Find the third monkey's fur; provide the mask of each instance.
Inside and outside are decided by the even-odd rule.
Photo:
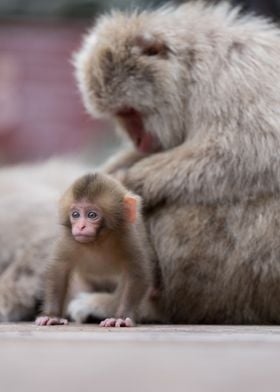
[[[196,2],[172,8],[129,14],[115,12],[100,19],[94,29],[87,34],[82,48],[76,56],[77,79],[87,108],[91,113],[116,118],[119,124],[128,125],[119,114],[133,109],[138,116],[138,124],[157,141],[157,153],[151,148],[145,155],[129,153],[128,157],[118,158],[106,169],[121,178],[128,187],[143,197],[146,210],[146,225],[157,256],[161,292],[159,299],[162,312],[162,321],[200,323],[280,323],[280,105],[280,30],[263,19],[250,16],[239,16],[238,11],[225,4],[214,6]],[[86,308],[81,297],[76,304],[76,313]],[[29,262],[36,265],[38,259],[30,252]],[[19,241],[15,238],[12,244],[5,246],[17,249]],[[47,254],[49,245],[47,240],[40,249]],[[32,214],[25,212],[27,219],[33,220]],[[46,237],[50,228],[44,225]],[[21,264],[20,255],[14,261]]]
[[[143,132],[153,135],[159,149],[155,154],[151,149],[146,156],[130,161],[122,175],[126,185],[143,197],[147,212],[146,218],[147,228],[156,252],[162,280],[161,302],[164,309],[163,321],[200,323],[280,323],[280,317],[280,110],[280,30],[262,18],[239,15],[239,11],[224,3],[217,6],[207,5],[201,2],[193,2],[174,8],[164,8],[157,11],[127,14],[116,12],[101,18],[85,39],[82,47],[76,56],[77,77],[86,107],[92,114],[120,119],[122,113],[133,110],[141,117]],[[124,164],[116,161],[109,171],[118,173],[119,166],[124,170]]]

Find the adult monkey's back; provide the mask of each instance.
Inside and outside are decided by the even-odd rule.
[[[280,35],[278,29],[261,18],[241,16],[227,5],[208,6],[196,1],[177,8],[165,8],[150,12],[126,14],[115,12],[100,19],[95,27],[86,37],[82,48],[76,57],[77,76],[86,107],[91,113],[114,118],[132,139],[135,152],[114,161],[108,170],[122,178],[125,184],[143,197],[147,209],[146,222],[158,259],[161,275],[161,299],[165,312],[163,320],[172,322],[267,323],[280,322],[280,153],[280,77]]]

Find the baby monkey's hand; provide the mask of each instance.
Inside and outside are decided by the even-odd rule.
[[[40,316],[36,318],[35,323],[36,325],[41,326],[62,325],[66,325],[68,324],[68,320],[63,318],[47,316]]]
[[[134,327],[135,325],[135,324],[132,319],[127,317],[127,318],[124,319],[120,318],[108,318],[102,321],[100,324],[101,327]]]

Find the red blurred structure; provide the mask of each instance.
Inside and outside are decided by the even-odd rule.
[[[0,157],[7,162],[14,162],[44,158],[57,153],[68,152],[78,150],[92,138],[93,130],[97,133],[101,131],[101,124],[91,120],[82,107],[81,100],[74,82],[73,68],[70,62],[72,52],[78,47],[84,28],[75,25],[48,24],[44,23],[28,23],[13,25],[6,23],[0,25]]]

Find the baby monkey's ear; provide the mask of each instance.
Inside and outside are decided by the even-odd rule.
[[[144,34],[136,36],[135,41],[135,46],[139,48],[141,51],[141,53],[147,56],[155,56],[166,57],[168,53],[168,47],[164,41],[159,37],[148,34]]]
[[[140,197],[135,195],[129,194],[127,194],[124,198],[124,202],[126,214],[128,222],[133,224],[136,222],[137,218],[137,214],[139,210],[141,201]]]

